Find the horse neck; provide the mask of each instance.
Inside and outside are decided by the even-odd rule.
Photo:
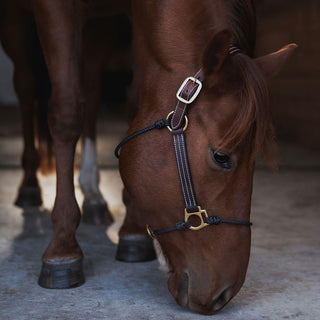
[[[201,68],[201,58],[206,46],[216,31],[227,28],[224,2],[219,0],[211,1],[213,0],[164,0],[162,1],[145,1],[143,4],[134,2],[132,10],[135,45],[135,51],[138,61],[139,75],[143,82],[140,87],[146,91],[140,94],[146,101],[150,95],[153,100],[159,98],[163,104],[167,103],[172,103],[172,101],[164,101],[166,96],[170,97],[174,95],[180,84],[187,76],[192,76]]]

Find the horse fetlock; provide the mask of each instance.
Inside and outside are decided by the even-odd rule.
[[[42,205],[42,201],[41,192],[40,188],[36,186],[35,187],[27,186],[21,186],[19,190],[18,195],[14,203],[17,206],[22,208],[33,207],[41,206]]]
[[[91,190],[85,189],[84,196],[84,202],[82,202],[86,205],[106,205],[106,202],[99,190]]]
[[[101,193],[99,189],[99,174],[98,169],[96,165],[96,161],[92,162],[92,166],[90,166],[84,155],[83,160],[84,162],[80,172],[79,181],[80,186],[84,196],[84,199],[82,207],[83,217],[83,222],[90,224],[98,225],[103,224],[110,225],[113,221],[113,219],[106,202]]]
[[[103,198],[101,198],[96,201],[95,200],[91,201],[91,199],[85,199],[83,203],[82,210],[83,214],[82,219],[84,223],[96,225],[110,225],[114,220],[110,212],[106,202],[105,202]]]
[[[40,158],[38,153],[36,149],[32,148],[25,148],[22,155],[22,166],[25,171],[31,171],[34,173],[36,172],[39,167],[40,163]]]
[[[74,234],[76,232],[71,230],[67,232],[65,231],[56,231],[55,229],[53,237],[48,247],[43,255],[43,259],[50,259],[48,260],[57,259],[64,259],[83,258],[83,253],[78,243]]]
[[[99,190],[99,180],[100,180],[98,167],[97,162],[97,155],[95,142],[89,138],[85,138],[83,144],[82,156],[81,163],[81,168],[79,178],[79,183],[83,193],[84,193],[85,197],[89,199],[93,197],[100,197],[103,199]]]
[[[99,189],[99,174],[98,169],[90,168],[81,168],[80,174],[79,177],[79,184],[84,195],[86,199],[87,198],[93,197],[94,198],[98,197],[103,199],[103,198]]]

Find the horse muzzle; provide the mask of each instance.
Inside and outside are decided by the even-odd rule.
[[[231,286],[224,287],[218,286],[214,286],[211,288],[206,287],[202,289],[201,284],[197,285],[192,285],[196,280],[189,276],[186,270],[182,275],[172,274],[168,281],[168,286],[169,290],[176,301],[180,306],[186,307],[195,312],[206,315],[211,315],[217,312],[223,308],[231,299],[236,293],[233,289],[235,287]]]

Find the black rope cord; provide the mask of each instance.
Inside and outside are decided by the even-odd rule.
[[[181,231],[189,229],[192,226],[189,220],[185,222],[177,222],[175,226],[171,228],[156,230],[152,230],[148,225],[148,229],[151,234],[149,234],[153,237],[159,235],[160,235],[173,231]],[[221,219],[220,217],[216,216],[210,216],[205,219],[205,222],[209,225],[218,225],[224,223],[229,224],[242,225],[247,226],[251,226],[252,224],[251,222],[243,221],[231,220]]]
[[[154,124],[143,129],[137,131],[133,133],[125,138],[119,143],[115,149],[114,153],[117,158],[119,158],[120,154],[120,150],[123,145],[135,137],[139,135],[154,129],[161,129],[170,125],[170,121],[167,119],[159,119],[161,120],[157,120]]]

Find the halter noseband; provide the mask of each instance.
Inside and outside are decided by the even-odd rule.
[[[217,216],[209,216],[206,210],[201,208],[197,203],[193,186],[186,146],[184,132],[187,128],[188,124],[188,119],[186,115],[188,107],[197,97],[201,90],[204,77],[201,68],[194,76],[186,78],[177,92],[176,96],[178,100],[174,111],[170,112],[166,119],[161,119],[157,121],[152,125],[136,132],[130,135],[120,142],[120,144],[116,147],[115,152],[116,157],[119,158],[119,151],[124,144],[133,138],[141,134],[156,128],[159,129],[167,127],[172,134],[177,165],[181,186],[181,188],[185,204],[184,217],[184,221],[177,222],[175,226],[167,229],[153,230],[147,225],[147,232],[152,237],[173,231],[182,231],[187,229],[194,230],[199,230],[210,225],[218,225],[222,223],[249,226],[253,224],[247,221],[229,220],[222,219]],[[194,227],[189,220],[191,216],[197,216],[200,220],[200,224]],[[237,47],[230,47],[229,54],[234,54],[240,51]]]

